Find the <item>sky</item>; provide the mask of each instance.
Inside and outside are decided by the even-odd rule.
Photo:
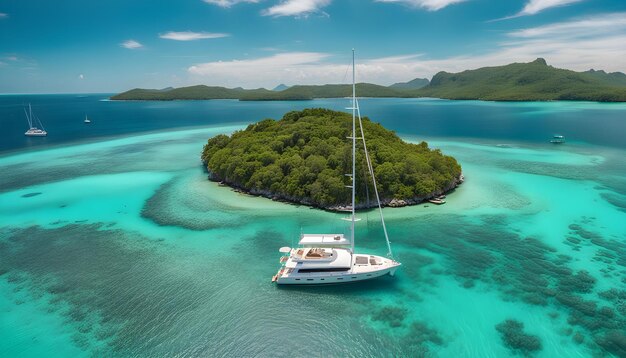
[[[351,80],[348,70],[352,48],[356,51],[357,81],[388,85],[417,78],[430,78],[439,71],[454,72],[515,62],[529,62],[541,56],[552,66],[580,71],[591,69],[626,72],[626,0],[160,0],[115,0],[101,1],[69,0],[0,0],[0,93],[70,93],[119,92],[134,88],[178,87],[199,84],[217,86],[271,89],[277,85],[347,83]]]

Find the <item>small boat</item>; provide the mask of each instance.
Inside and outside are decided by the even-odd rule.
[[[556,144],[560,144],[565,143],[565,139],[563,135],[554,135],[552,139],[551,138],[550,143]]]
[[[358,102],[356,96],[354,56],[354,50],[352,66],[353,71],[352,102],[352,132],[350,138],[352,149],[352,172],[345,175],[350,178],[351,184],[346,186],[352,190],[352,199],[349,208],[349,217],[343,219],[350,222],[350,236],[345,236],[341,234],[301,234],[298,248],[281,247],[278,251],[285,255],[280,258],[281,269],[272,277],[272,282],[281,285],[313,285],[345,283],[368,280],[388,275],[393,276],[401,264],[393,258],[375,179],[366,145]],[[387,253],[386,257],[364,253],[357,253],[355,246],[356,233],[355,224],[359,219],[355,217],[356,157],[357,138],[363,141],[363,152],[368,163],[369,174],[373,184],[373,190],[376,194],[382,227],[387,246]],[[358,127],[361,133],[356,133]]]
[[[446,201],[441,198],[435,198],[428,200],[429,202],[437,205],[441,205],[446,203]]]
[[[29,129],[25,133],[26,136],[41,137],[47,136],[47,133],[44,128],[39,118],[33,115],[31,106],[29,103],[29,110],[24,109],[25,114],[29,125]],[[41,128],[36,127],[37,122]]]
[[[91,123],[91,120],[86,116],[85,115],[84,123]]]

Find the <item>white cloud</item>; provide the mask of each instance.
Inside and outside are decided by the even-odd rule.
[[[181,41],[189,41],[203,39],[208,39],[221,38],[230,36],[229,34],[223,33],[196,32],[187,31],[179,32],[175,32],[171,31],[166,33],[158,35],[160,38]]]
[[[224,8],[228,8],[239,3],[257,3],[260,1],[258,0],[202,0],[206,3],[216,5]]]
[[[357,81],[387,85],[397,82],[407,81],[417,77],[430,78],[439,71],[457,72],[481,67],[503,65],[515,62],[529,62],[538,57],[544,57],[554,67],[583,71],[591,68],[626,72],[626,13],[603,14],[537,27],[517,30],[506,34],[506,39],[497,45],[493,51],[476,55],[465,55],[442,58],[433,58],[423,54],[413,54],[370,59],[359,58],[357,53]],[[189,83],[207,82],[216,85],[272,88],[279,83],[305,84],[346,83],[351,79],[345,75],[350,54],[347,50],[345,56],[333,62],[330,54],[313,52],[303,52],[285,53],[254,59],[221,61],[199,64],[189,67]]]
[[[626,13],[614,13],[578,19],[571,21],[552,24],[526,29],[515,31],[508,34],[512,37],[523,38],[531,38],[557,36],[562,37],[574,38],[585,37],[609,35],[613,32],[618,33],[626,29]]]
[[[121,46],[128,49],[135,49],[142,48],[143,46],[142,44],[134,40],[130,39],[120,44],[120,46]]]
[[[414,7],[423,8],[429,11],[437,11],[446,7],[453,4],[460,3],[467,0],[376,0],[377,2],[396,3],[400,3],[408,5]]]
[[[307,82],[314,81],[317,74],[317,67],[321,61],[329,56],[328,54],[313,52],[293,52],[289,53],[282,53],[256,59],[219,61],[197,64],[188,68],[188,73],[192,75],[210,78],[213,83],[231,86],[245,85],[250,87],[263,86],[289,79],[290,82]]]
[[[7,18],[8,18],[8,14],[4,13],[0,13],[0,19]]]
[[[81,80],[85,79],[84,78],[84,75],[83,74],[79,74],[78,78]]]
[[[529,0],[524,7],[517,16],[532,15],[536,14],[546,9],[556,7],[563,6],[582,1],[583,0]]]
[[[523,16],[534,15],[544,10],[556,7],[564,6],[579,2],[584,0],[528,0],[528,1],[522,10],[518,13],[514,15],[489,21],[497,21],[510,19],[519,17]]]
[[[324,13],[320,10],[331,3],[331,0],[284,0],[280,3],[262,11],[262,15],[267,16],[272,16],[276,17],[287,16],[305,17],[314,13]]]

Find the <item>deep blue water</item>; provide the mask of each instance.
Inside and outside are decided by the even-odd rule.
[[[250,102],[231,100],[149,102],[139,101],[106,101],[110,94],[64,95],[0,95],[0,152],[29,147],[49,146],[62,143],[130,133],[159,130],[168,128],[250,123],[266,118],[279,118],[287,111],[313,107],[323,107],[343,111],[349,104],[347,99],[325,99],[310,101],[282,101]],[[432,99],[362,99],[360,103],[363,114],[401,134],[422,135],[428,137],[470,137],[490,139],[501,141],[511,140],[544,143],[555,133],[566,135],[568,140],[617,147],[626,147],[626,142],[623,137],[626,132],[625,104],[605,104],[585,102],[531,102],[513,103],[470,101],[452,101]],[[23,135],[27,128],[23,109],[28,103],[32,104],[34,112],[42,121],[49,134],[46,138],[30,138]],[[86,114],[93,121],[88,126],[82,122]]]

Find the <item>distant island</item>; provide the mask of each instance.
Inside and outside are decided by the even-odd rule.
[[[593,70],[578,72],[549,66],[544,59],[540,58],[530,63],[515,63],[503,66],[488,67],[456,73],[438,72],[430,81],[418,78],[408,82],[394,84],[388,87],[369,83],[357,83],[357,91],[361,97],[387,97],[410,98],[428,97],[463,100],[516,101],[580,100],[606,102],[626,102],[626,74],[619,72],[609,73]],[[112,96],[111,100],[188,100],[233,99],[253,101],[270,100],[309,100],[317,98],[343,98],[351,95],[351,85],[339,84],[325,85],[297,85],[289,87],[281,84],[272,90],[262,88],[256,89],[230,88],[201,85],[177,88],[155,89],[135,89]]]
[[[332,210],[339,210],[351,202],[350,191],[344,186],[348,184],[345,174],[351,172],[351,144],[346,138],[351,134],[352,116],[347,113],[318,108],[289,112],[280,120],[267,119],[250,125],[244,130],[235,132],[232,136],[219,135],[208,140],[202,151],[201,157],[209,173],[209,178],[254,195]],[[443,155],[439,149],[429,149],[427,143],[413,144],[404,142],[393,132],[364,117],[363,124],[382,203],[386,206],[404,206],[418,203],[453,189],[461,182],[461,167],[453,157]],[[371,182],[364,179],[366,165],[363,154],[359,153],[357,157],[357,169],[356,208],[373,207],[376,203]]]
[[[557,100],[583,100],[605,102],[621,102],[626,101],[626,75],[620,72],[612,73],[591,70],[584,72],[577,72],[569,70],[555,68],[547,65],[544,59],[540,58],[530,63],[517,63],[496,67],[488,67],[457,73],[440,72],[433,77],[429,85],[419,90],[420,94],[424,96],[451,99],[474,99],[496,101],[534,101]]]

